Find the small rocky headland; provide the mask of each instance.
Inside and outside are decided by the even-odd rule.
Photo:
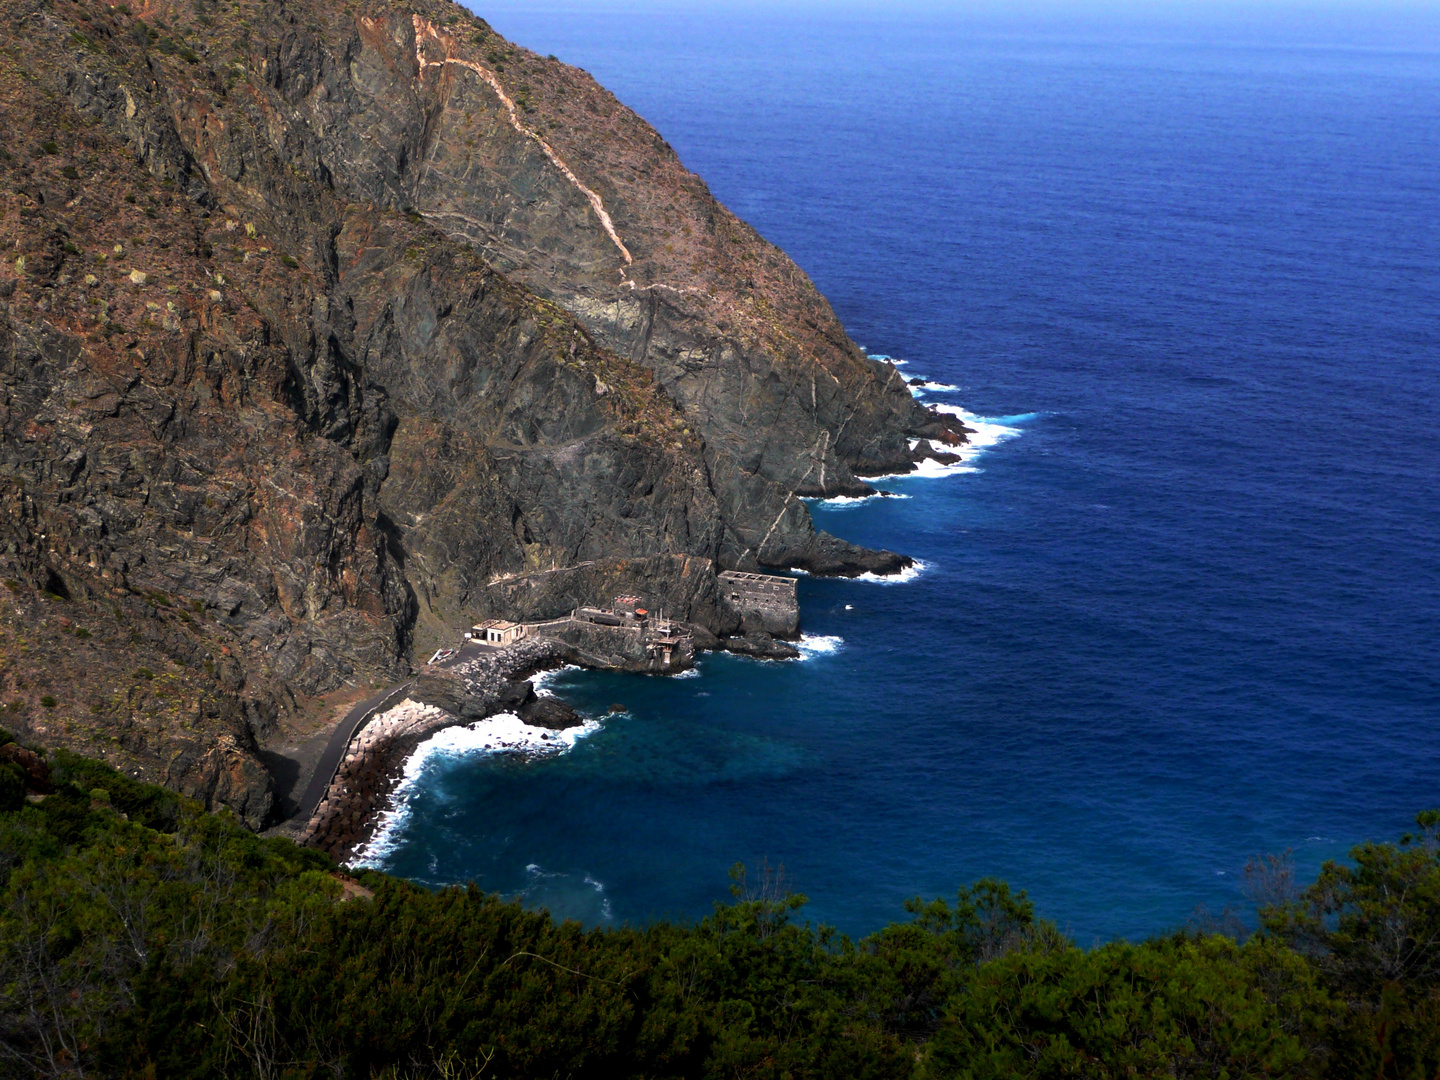
[[[582,725],[585,719],[553,696],[537,696],[529,676],[562,664],[657,675],[676,674],[694,665],[697,649],[726,650],[761,659],[798,659],[799,651],[785,639],[798,636],[799,615],[794,577],[728,571],[718,576],[720,605],[732,616],[724,627],[737,632],[720,639],[703,625],[674,620],[648,608],[640,596],[619,596],[605,609],[580,607],[559,618],[527,623],[491,619],[472,627],[455,647],[439,649],[412,679],[356,707],[330,735],[322,756],[296,755],[295,774],[308,780],[289,818],[269,831],[320,848],[344,861],[373,834],[376,813],[399,781],[405,761],[434,731],[510,712],[528,725],[559,730]]]

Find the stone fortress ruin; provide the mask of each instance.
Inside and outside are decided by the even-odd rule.
[[[723,571],[717,575],[725,597],[740,613],[746,632],[763,632],[779,638],[792,638],[798,631],[799,613],[797,595],[797,579],[793,577],[736,571]]]

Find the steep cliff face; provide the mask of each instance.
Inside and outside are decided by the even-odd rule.
[[[302,717],[319,694],[396,679],[409,670],[414,642],[441,638],[480,613],[559,608],[636,579],[716,633],[731,631],[735,614],[713,600],[713,567],[793,566],[833,573],[899,569],[907,560],[815,534],[801,495],[862,492],[854,472],[907,467],[909,437],[964,438],[955,423],[918,407],[893,369],[863,358],[802,272],[717,203],[657,134],[582,73],[517,49],[451,4],[121,4],[3,0],[0,20],[11,45],[0,57],[0,112],[15,135],[0,161],[0,551],[8,725],[79,746],[261,822],[270,809],[269,782],[254,755],[278,722]]]
[[[925,422],[902,380],[865,358],[845,334],[828,304],[794,263],[719,204],[656,132],[583,72],[508,44],[479,23],[460,17],[447,25],[415,13],[409,19],[362,19],[356,35],[327,49],[291,36],[269,58],[278,88],[295,109],[286,129],[316,166],[369,198],[415,208],[449,235],[470,242],[506,274],[571,310],[604,345],[649,367],[702,433],[710,456],[728,455],[737,467],[803,495],[855,494],[863,490],[852,470],[874,473],[904,465],[907,427]]]

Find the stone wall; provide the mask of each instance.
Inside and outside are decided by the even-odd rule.
[[[799,627],[799,611],[796,593],[796,579],[777,575],[728,572],[719,574],[722,597],[741,614],[743,630],[747,633],[761,632],[783,638],[796,638]]]

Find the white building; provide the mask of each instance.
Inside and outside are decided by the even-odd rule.
[[[521,624],[504,620],[488,620],[471,628],[474,640],[493,645],[506,645],[514,643],[526,636],[526,628]]]

